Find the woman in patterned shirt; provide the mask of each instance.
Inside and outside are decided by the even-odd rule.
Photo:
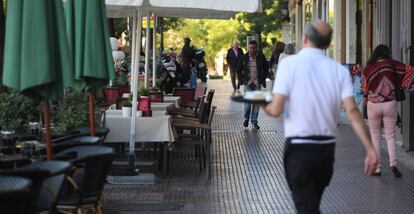
[[[396,125],[398,112],[395,91],[397,87],[402,86],[403,79],[411,72],[406,72],[409,66],[392,59],[390,49],[385,45],[379,45],[374,50],[371,57],[368,61],[362,78],[365,96],[367,94],[367,101],[368,122],[372,140],[378,159],[380,160],[381,123],[382,121],[384,125],[384,134],[387,141],[390,167],[395,177],[400,178],[401,174],[396,166],[397,162],[396,151]],[[381,176],[380,161],[375,174],[377,176]]]

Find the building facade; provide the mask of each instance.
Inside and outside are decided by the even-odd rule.
[[[289,8],[291,32],[291,42],[295,42],[297,50],[301,50],[300,49],[303,30],[307,23],[313,20],[320,19],[327,21],[332,25],[334,32],[332,46],[328,49],[327,54],[342,64],[358,64],[364,67],[374,48],[380,44],[384,44],[390,47],[393,54],[393,58],[408,64],[414,65],[414,51],[411,47],[414,41],[414,29],[411,24],[414,20],[412,13],[414,10],[414,2],[411,0],[289,0]],[[400,136],[401,140],[400,144],[407,150],[414,150],[414,95],[409,95],[407,99],[399,104],[399,110],[402,120],[402,126]]]

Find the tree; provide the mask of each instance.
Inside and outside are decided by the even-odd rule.
[[[206,54],[206,59],[209,65],[214,64],[214,59],[217,53],[230,47],[232,40],[236,39],[238,35],[240,29],[240,25],[237,20],[233,19],[228,20],[186,19],[182,19],[181,24],[178,28],[174,29],[169,29],[166,33],[165,40],[166,46],[177,50],[178,54],[180,52],[183,45],[183,39],[186,37],[190,37],[192,40],[192,45],[198,48],[204,47]]]
[[[241,13],[236,16],[236,18],[242,27],[239,35],[239,39],[242,46],[246,46],[246,37],[252,35],[257,34],[259,35],[259,39],[258,43],[261,44],[261,48],[272,47],[272,40],[279,39],[280,41],[281,33],[282,23],[286,21],[288,4],[288,0],[262,0],[263,9],[263,13]]]

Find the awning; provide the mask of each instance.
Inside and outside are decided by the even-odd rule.
[[[164,17],[187,18],[196,18],[219,19],[229,19],[239,12],[262,12],[261,0],[238,0],[236,4],[234,0],[207,1],[193,0],[106,0],[107,10],[108,17],[113,18],[132,17],[137,6],[142,6],[143,12],[145,15],[147,11],[155,13],[159,16]]]

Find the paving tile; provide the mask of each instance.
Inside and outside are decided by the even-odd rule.
[[[195,213],[199,214],[208,213],[275,213],[286,214],[295,213],[294,206],[285,180],[282,159],[284,145],[283,130],[283,120],[279,118],[270,118],[260,111],[259,118],[260,130],[245,129],[242,125],[243,120],[243,104],[234,102],[229,99],[231,92],[230,82],[221,80],[208,80],[209,88],[215,88],[214,105],[218,106],[213,123],[213,175],[211,180],[207,179],[206,173],[198,169],[198,161],[193,158],[194,148],[184,146],[176,147],[172,153],[170,174],[166,177],[158,177],[156,184],[152,185],[107,185],[105,189],[107,206],[106,213]],[[339,127],[339,136],[336,148],[335,172],[332,180],[324,195],[321,206],[323,213],[385,213],[414,213],[414,182],[412,182],[414,171],[400,162],[399,166],[404,176],[400,179],[395,179],[389,170],[385,167],[381,178],[367,176],[363,174],[364,151],[350,127],[344,124]],[[387,166],[386,153],[382,150],[382,162]]]

